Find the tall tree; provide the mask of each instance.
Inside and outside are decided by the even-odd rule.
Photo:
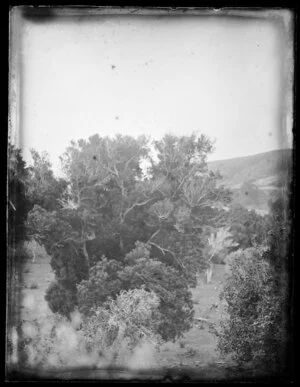
[[[10,247],[15,247],[27,238],[26,229],[26,221],[27,215],[30,210],[32,205],[26,193],[26,189],[28,176],[28,170],[22,156],[21,150],[8,143],[8,164],[7,177],[8,185],[7,183],[8,217],[8,243]]]
[[[27,191],[32,203],[39,205],[49,211],[53,211],[59,207],[58,199],[59,201],[63,198],[67,188],[67,183],[65,179],[55,177],[52,170],[52,166],[49,160],[49,155],[45,152],[40,153],[31,148],[32,164],[28,169],[28,178]]]
[[[168,135],[161,140],[154,142],[152,152],[150,142],[143,136],[136,139],[129,136],[101,137],[95,135],[86,140],[73,141],[61,158],[69,185],[69,197],[60,201],[61,207],[51,213],[36,207],[31,219],[40,233],[52,258],[51,264],[56,274],[57,283],[52,286],[47,296],[50,305],[57,311],[62,309],[70,312],[77,302],[82,303],[85,298],[84,294],[97,294],[102,292],[103,279],[101,272],[105,277],[112,275],[109,288],[115,284],[111,291],[114,297],[127,283],[129,287],[140,286],[148,281],[158,261],[167,274],[178,278],[177,285],[183,294],[187,293],[178,304],[173,300],[169,308],[170,312],[176,310],[180,316],[185,316],[178,309],[186,310],[186,322],[183,317],[182,325],[170,330],[169,336],[179,335],[182,329],[187,328],[192,314],[188,312],[192,307],[187,288],[195,283],[197,271],[203,270],[205,260],[202,253],[203,245],[202,235],[207,225],[214,225],[217,204],[229,201],[229,192],[216,184],[218,176],[208,171],[206,164],[206,156],[212,149],[210,141],[205,137],[196,135],[180,137]],[[129,270],[126,258],[129,253],[135,250],[137,241],[144,243],[149,254],[144,252],[140,258],[148,257],[149,268],[145,260],[136,265]],[[142,168],[142,161],[147,159],[150,165],[149,170],[145,177]],[[60,307],[58,297],[63,297],[68,306]],[[166,282],[166,291],[170,291],[171,283]],[[97,280],[93,279],[95,269]],[[124,275],[130,273],[131,279]],[[104,292],[104,298],[110,296]],[[99,288],[97,293],[95,286]]]

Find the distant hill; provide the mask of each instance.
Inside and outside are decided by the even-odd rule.
[[[291,176],[292,168],[292,149],[284,149],[282,150],[277,150],[244,157],[222,160],[213,161],[208,163],[208,168],[215,172],[218,170],[223,177],[221,183],[233,191],[233,202],[238,203],[249,209],[253,209],[264,212],[268,210],[268,200],[276,196],[281,186],[286,186]]]

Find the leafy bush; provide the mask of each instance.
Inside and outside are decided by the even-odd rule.
[[[122,284],[118,276],[118,271],[121,270],[122,266],[118,261],[110,260],[103,256],[101,260],[89,269],[89,279],[80,282],[77,287],[78,292],[77,293],[78,304],[80,312],[88,316],[92,313],[92,309],[100,306],[110,297],[114,297],[122,289]]]
[[[65,286],[61,286],[58,281],[53,281],[50,285],[46,292],[45,299],[48,303],[49,306],[53,313],[58,313],[64,316],[69,317],[74,310],[75,306],[76,308],[77,300],[74,294],[74,290],[70,289],[69,291]]]
[[[264,252],[254,248],[250,248],[245,250],[239,250],[231,255],[231,274],[227,281],[221,294],[221,298],[226,301],[225,312],[228,314],[221,324],[221,329],[219,337],[218,346],[223,354],[232,354],[233,358],[241,363],[246,362],[253,361],[261,366],[276,367],[280,364],[284,341],[285,333],[284,316],[282,292],[278,292],[276,280],[272,267],[263,257]]]
[[[142,288],[127,291],[123,291],[117,296],[116,300],[109,300],[104,305],[93,310],[93,315],[83,320],[82,330],[86,339],[87,348],[91,352],[98,351],[111,363],[119,363],[124,364],[126,360],[142,342],[146,342],[154,348],[159,344],[161,340],[160,336],[156,332],[156,322],[159,318],[159,313],[157,309],[159,305],[159,299],[154,292],[149,292]]]
[[[90,315],[95,308],[102,307],[103,303],[110,297],[115,298],[121,290],[133,290],[144,286],[145,290],[156,293],[160,301],[159,311],[160,313],[156,326],[157,333],[165,340],[172,340],[178,337],[191,328],[194,314],[193,310],[192,295],[184,278],[177,270],[157,260],[150,257],[150,246],[138,242],[135,249],[126,255],[125,259],[126,265],[122,265],[121,263],[114,260],[108,260],[104,257],[95,265],[90,268],[89,280],[84,280],[77,286],[78,292],[78,304],[79,310],[87,316]]]
[[[258,245],[265,243],[269,231],[271,226],[270,217],[266,215],[262,216],[258,214],[253,210],[248,210],[244,207],[240,205],[233,205],[230,209],[226,215],[226,223],[230,225],[230,229],[229,230],[234,237],[234,241],[238,244],[239,248],[243,248],[245,249],[253,246],[257,244]]]

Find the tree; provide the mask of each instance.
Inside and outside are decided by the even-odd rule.
[[[26,221],[27,215],[30,210],[32,205],[26,193],[26,187],[28,175],[28,170],[22,156],[20,149],[16,148],[12,144],[8,143],[8,168],[7,172],[8,182],[7,190],[8,206],[8,245],[11,247],[15,247],[27,239]]]
[[[131,289],[145,285],[152,291],[155,286],[151,274],[159,276],[159,270],[166,275],[159,280],[160,300],[166,292],[169,304],[165,304],[166,319],[160,328],[165,339],[176,337],[190,326],[192,307],[188,287],[196,285],[196,274],[206,266],[203,254],[204,242],[202,235],[207,225],[214,225],[217,215],[215,206],[221,202],[228,202],[230,195],[223,187],[217,187],[218,176],[207,170],[206,156],[212,149],[210,142],[205,136],[176,137],[169,135],[153,144],[157,160],[151,154],[148,140],[143,136],[136,139],[129,136],[101,137],[95,135],[86,140],[73,141],[61,159],[69,184],[69,197],[59,201],[61,206],[52,212],[36,207],[31,218],[52,257],[51,264],[56,275],[57,284],[52,286],[47,295],[48,302],[56,310],[72,312],[71,305],[62,305],[73,297],[58,299],[64,288],[74,295],[74,305],[84,306],[97,294],[98,303],[104,302],[108,296],[115,297],[123,289]],[[143,256],[134,265],[127,262],[128,254],[136,254],[138,240],[142,243]],[[140,162],[146,159],[150,162],[149,173],[144,177]],[[169,300],[173,291],[178,300]],[[89,308],[83,308],[85,314]]]
[[[9,287],[7,293],[7,323],[11,328],[17,324],[16,317],[19,315],[18,302],[15,301],[20,298],[19,288],[22,277],[22,270],[24,262],[27,257],[26,251],[23,248],[23,244],[28,238],[26,223],[27,215],[32,205],[26,194],[26,184],[28,173],[25,162],[22,156],[21,150],[17,148],[12,144],[8,142],[7,185],[7,274],[9,281]]]
[[[151,235],[148,241],[157,251],[173,260],[175,264],[180,266],[182,270],[189,273],[191,280],[195,279],[191,273],[195,274],[203,269],[205,265],[205,259],[203,255],[204,237],[207,227],[215,226],[220,214],[215,207],[221,203],[227,203],[230,199],[230,193],[221,186],[217,188],[217,181],[220,177],[207,169],[206,158],[208,153],[212,152],[212,144],[204,135],[198,137],[194,134],[190,136],[179,137],[167,135],[160,141],[154,142],[159,162],[151,160],[152,168],[152,174],[162,185],[159,191],[163,193],[164,198],[153,204],[150,209],[150,217],[147,224],[151,230]]]
[[[66,180],[61,178],[57,178],[54,176],[48,154],[45,152],[40,153],[31,148],[32,164],[28,169],[28,174],[26,182],[26,193],[34,208],[32,210],[34,214],[29,213],[29,217],[26,224],[27,226],[28,236],[31,240],[31,247],[33,251],[34,258],[36,253],[35,245],[36,247],[42,243],[41,236],[42,235],[37,224],[32,223],[32,220],[35,216],[35,223],[36,223],[37,208],[39,208],[50,213],[61,208],[62,207],[61,202],[68,199],[68,184]]]
[[[34,163],[28,169],[28,174],[27,193],[33,203],[40,206],[49,211],[52,211],[58,208],[58,201],[63,198],[67,189],[67,183],[64,179],[55,177],[51,168],[51,165],[48,154],[44,152],[40,154],[35,150],[31,148],[31,155]]]
[[[221,296],[226,302],[227,317],[222,324],[218,344],[221,352],[230,354],[241,363],[252,361],[265,372],[281,373],[287,365],[287,346],[289,342],[290,322],[289,299],[289,281],[288,272],[289,252],[290,220],[286,197],[281,197],[271,205],[271,214],[272,228],[264,244],[243,250],[239,250],[231,254],[231,274],[225,285]]]
[[[234,237],[234,241],[238,244],[239,247],[245,249],[257,245],[264,244],[268,237],[268,233],[271,228],[271,224],[270,217],[267,215],[262,216],[258,214],[253,210],[248,210],[240,205],[236,205],[231,207],[226,216],[226,223],[231,225],[229,230]]]

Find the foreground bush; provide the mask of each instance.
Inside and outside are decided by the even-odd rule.
[[[221,296],[226,302],[226,310],[227,316],[221,324],[221,329],[218,346],[223,354],[229,354],[240,363],[252,361],[264,368],[275,369],[281,365],[284,346],[285,330],[285,324],[283,304],[283,292],[278,291],[276,277],[269,262],[263,258],[264,252],[256,248],[251,248],[244,250],[239,250],[231,255],[231,274],[225,285]]]
[[[115,300],[107,301],[103,307],[94,310],[91,316],[85,318],[77,312],[72,313],[69,319],[58,314],[54,314],[38,321],[24,323],[22,327],[22,340],[21,345],[27,366],[43,368],[43,369],[56,368],[63,369],[69,367],[85,366],[90,367],[105,367],[114,365],[123,366],[139,366],[142,360],[149,364],[153,359],[153,355],[161,339],[156,333],[155,325],[158,315],[159,300],[154,292],[148,292],[142,288],[120,293]]]
[[[148,291],[156,294],[160,302],[159,307],[159,315],[156,315],[155,328],[157,333],[165,340],[174,340],[190,329],[192,325],[194,313],[192,299],[192,295],[188,288],[184,277],[178,271],[158,260],[150,257],[150,249],[148,245],[138,242],[135,249],[125,256],[126,265],[122,265],[121,263],[114,260],[109,260],[104,257],[95,265],[90,268],[89,279],[81,282],[78,286],[78,305],[80,312],[87,316],[91,315],[94,309],[100,308],[109,297],[114,298],[122,290],[129,291],[143,287]]]
[[[91,317],[84,319],[82,327],[86,341],[87,348],[91,354],[97,351],[102,356],[111,363],[125,364],[129,356],[133,354],[136,348],[145,343],[154,348],[161,342],[161,338],[156,332],[156,324],[160,317],[158,311],[159,303],[159,299],[155,293],[146,291],[142,288],[128,291],[122,291],[116,299],[106,302],[103,307],[95,309]]]

